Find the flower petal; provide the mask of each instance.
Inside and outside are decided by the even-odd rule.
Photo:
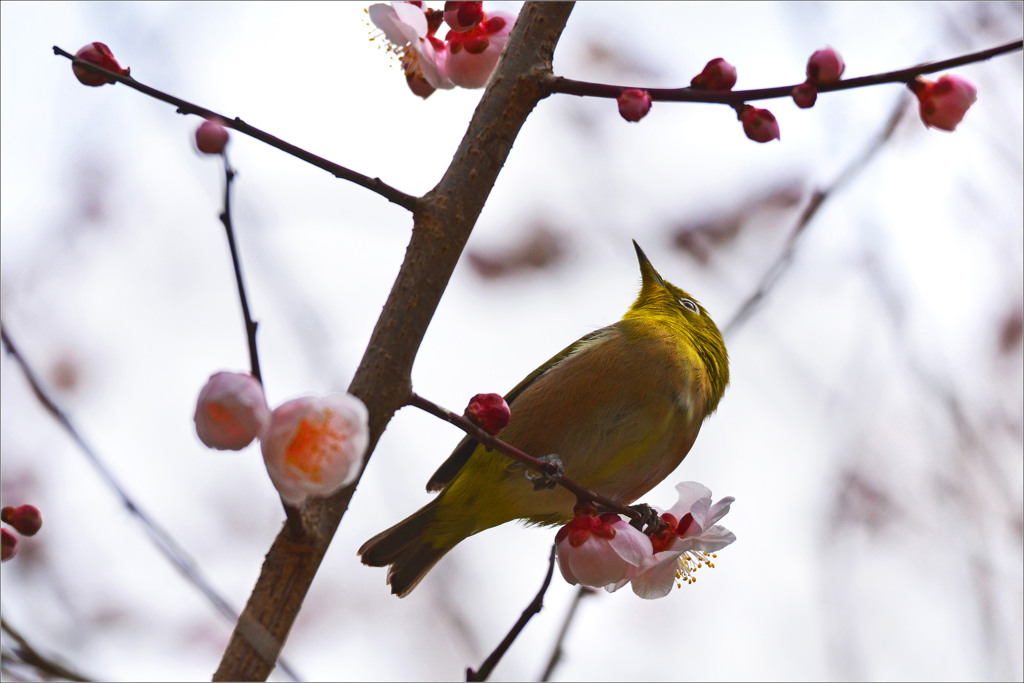
[[[736,541],[736,535],[721,525],[716,525],[705,531],[698,537],[694,541],[694,549],[706,552],[713,552],[721,549]]]
[[[711,527],[726,515],[730,510],[731,503],[735,501],[734,497],[729,496],[723,498],[713,505],[711,507],[705,521],[704,528]]]
[[[408,2],[393,2],[392,6],[398,20],[410,27],[415,33],[417,37],[425,37],[428,32],[427,21],[423,9]],[[413,36],[408,36],[411,41]]]
[[[685,514],[689,512],[693,504],[698,500],[705,497],[710,498],[712,494],[711,490],[697,482],[683,482],[676,485],[676,489],[679,494],[679,501],[666,512],[674,515],[677,519],[681,519]]]
[[[664,551],[656,554],[646,561],[632,580],[632,587],[635,594],[644,599],[655,599],[667,596],[670,592],[676,580],[677,562],[680,552]]]
[[[615,536],[607,541],[618,556],[633,566],[640,566],[645,559],[653,554],[652,542],[647,536],[624,521],[612,525],[616,532]]]
[[[708,496],[698,500],[691,506],[690,513],[695,522],[699,525],[702,530],[711,525],[706,522],[711,505],[711,498]]]
[[[571,552],[566,553],[568,563],[573,575],[580,584],[592,587],[601,587],[621,581],[626,575],[630,565],[625,561],[612,549],[607,540],[591,536],[588,540]]]
[[[391,6],[381,3],[371,5],[368,9],[368,14],[370,19],[375,26],[383,32],[387,40],[392,43],[400,46],[408,43],[408,39],[398,26],[398,17],[395,11]]]
[[[571,585],[577,585],[578,581],[576,579],[568,562],[565,550],[564,552],[562,546],[564,542],[568,546],[568,541],[563,541],[556,544],[556,555],[559,568],[565,580]]]

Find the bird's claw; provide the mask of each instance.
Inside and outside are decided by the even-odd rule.
[[[649,535],[656,533],[662,529],[666,524],[661,518],[659,513],[649,505],[645,504],[638,504],[629,507],[639,513],[640,517],[631,521],[630,524],[642,532]]]
[[[538,459],[555,466],[554,472],[540,472],[533,470],[527,470],[525,473],[526,478],[532,483],[535,491],[547,489],[553,489],[564,474],[564,466],[559,457],[555,454],[550,454]]]

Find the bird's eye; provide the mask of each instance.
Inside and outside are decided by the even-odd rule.
[[[689,299],[682,298],[678,301],[683,307],[694,313],[700,314],[699,308],[696,303]]]

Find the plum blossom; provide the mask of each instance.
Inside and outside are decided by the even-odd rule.
[[[466,417],[491,435],[496,435],[508,425],[511,415],[509,406],[503,397],[499,394],[491,393],[487,394],[477,394],[470,401],[465,412]]]
[[[610,513],[598,516],[595,507],[587,505],[576,507],[576,517],[556,533],[556,551],[559,568],[564,578],[572,585],[580,584],[592,587],[623,585],[632,577],[645,559],[652,556],[652,544],[649,538],[622,520],[617,514]]]
[[[213,118],[205,121],[198,127],[195,133],[196,146],[201,153],[214,155],[222,154],[229,140],[229,134],[227,129],[218,118]]]
[[[285,502],[299,507],[308,496],[328,496],[354,481],[359,474],[369,442],[368,410],[360,399],[350,394],[335,393],[320,397],[305,397],[286,402],[273,411],[270,424],[261,442],[263,456],[270,478]]]
[[[647,91],[638,89],[627,89],[617,98],[617,102],[620,115],[626,120],[630,122],[637,122],[644,118],[651,109],[652,99]]]
[[[445,74],[446,44],[434,35],[441,22],[433,18],[433,10],[430,17],[419,2],[393,2],[389,5],[381,3],[371,5],[367,10],[370,20],[382,33],[388,44],[387,49],[398,57],[411,88],[415,93],[425,98],[434,91],[423,88],[422,80],[433,89],[452,89],[454,85]]]
[[[11,559],[16,555],[18,548],[18,541],[17,537],[6,529],[0,530],[0,561],[6,562]]]
[[[728,513],[734,498],[727,496],[712,505],[711,490],[696,482],[684,482],[676,486],[679,496],[678,502],[660,517],[668,526],[652,536],[653,555],[645,559],[630,580],[634,592],[641,598],[654,599],[669,595],[674,584],[695,582],[694,572],[705,564],[713,568],[717,551],[737,540],[734,534],[716,523]]]
[[[956,75],[946,74],[934,82],[919,78],[907,85],[918,98],[920,115],[926,126],[952,132],[962,120],[967,111],[977,99],[977,89],[970,81]]]
[[[271,420],[261,383],[251,375],[219,371],[210,378],[199,394],[194,420],[199,438],[208,447],[223,450],[239,450],[247,446],[265,430]]]
[[[494,70],[516,19],[514,15],[507,12],[499,11],[490,13],[484,13],[482,21],[475,28],[461,33],[452,31],[446,36],[447,44],[447,55],[444,63],[447,75],[455,85],[469,89],[484,87]]]
[[[40,529],[42,525],[42,518],[39,509],[31,505],[23,505],[17,507],[7,506],[0,509],[0,520],[10,525],[19,533],[25,536],[34,536]]]
[[[460,33],[474,29],[484,18],[484,13],[482,7],[483,3],[478,1],[474,2],[468,1],[450,1],[444,3],[444,20],[449,26],[451,30]]]
[[[93,42],[83,47],[75,54],[76,58],[118,74],[129,75],[129,70],[121,67],[106,44],[99,42]],[[82,84],[92,87],[96,87],[115,82],[107,77],[99,74],[95,74],[78,65],[73,63],[72,68],[76,77]]]
[[[808,83],[804,83],[793,88],[791,95],[798,107],[806,109],[814,106],[817,95],[817,89]]]
[[[840,54],[830,47],[825,48],[815,51],[809,59],[806,69],[807,83],[811,85],[817,85],[837,82],[845,70],[845,64]]]
[[[715,58],[708,62],[700,74],[691,79],[691,87],[695,89],[720,90],[731,90],[737,81],[737,71],[735,67],[722,58]]]
[[[775,139],[780,139],[780,130],[776,119],[772,113],[768,110],[745,105],[738,113],[738,118],[742,123],[744,131],[748,138],[760,143],[765,143]]]

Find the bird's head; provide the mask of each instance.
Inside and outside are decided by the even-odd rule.
[[[710,388],[707,415],[715,410],[729,381],[728,354],[720,331],[704,307],[688,293],[663,279],[650,262],[638,244],[634,241],[641,272],[642,282],[638,297],[624,317],[626,319],[639,319],[657,323],[671,331],[684,345],[692,349],[703,365],[708,377]]]

